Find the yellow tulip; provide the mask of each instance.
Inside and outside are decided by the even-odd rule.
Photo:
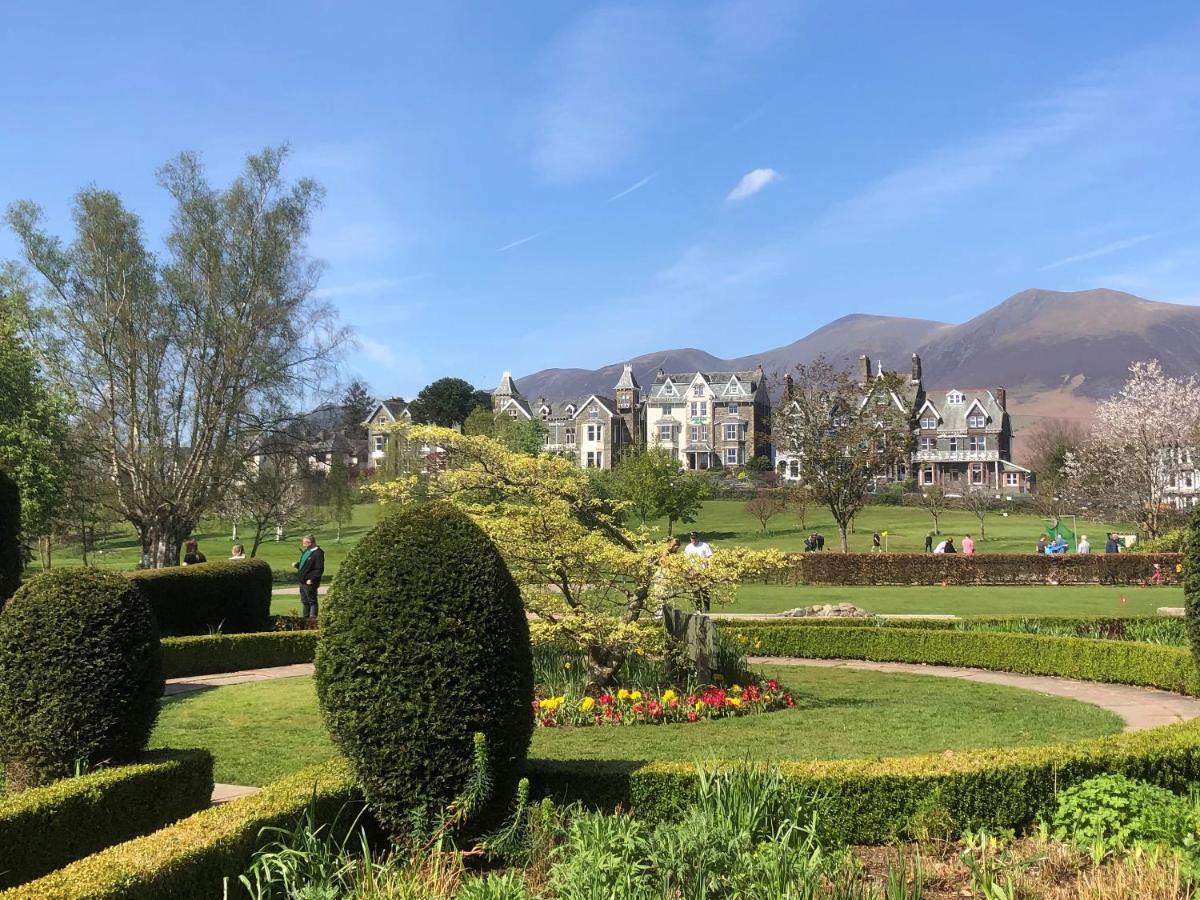
[[[737,697],[729,697],[727,701],[729,705],[735,707],[739,707],[741,703],[741,699]]]
[[[626,689],[623,688],[618,691],[617,695],[617,699],[623,701],[628,700],[630,696],[630,692]]]
[[[673,690],[669,689],[663,693],[662,698],[663,702],[670,702],[676,700],[678,695]]]
[[[587,712],[591,710],[595,703],[594,699],[589,696],[583,699],[580,705],[580,707],[583,712]]]
[[[643,695],[640,691],[636,690],[630,694],[630,699],[636,702],[641,700]]]

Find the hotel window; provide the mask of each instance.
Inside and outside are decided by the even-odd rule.
[[[673,413],[673,406],[669,404],[663,406],[662,411],[663,416],[671,416]]]
[[[920,419],[920,428],[928,430],[936,429],[937,425],[937,419],[933,416],[925,416]]]
[[[952,453],[958,452],[960,445],[960,439],[957,437],[950,437],[948,440],[948,450]]]
[[[984,480],[983,475],[983,468],[980,464],[971,465],[970,472],[970,479],[972,484],[982,484]]]
[[[738,456],[738,448],[726,448],[725,453],[725,461],[727,465],[737,465],[739,461]]]
[[[549,446],[551,442],[551,436],[548,431],[543,438],[543,442],[544,446]]]
[[[383,451],[385,443],[385,437],[382,435],[375,435],[374,438],[374,446],[376,451]]]
[[[576,431],[574,426],[569,426],[565,428],[565,443],[568,445],[574,445],[576,442]]]
[[[589,417],[594,419],[599,417],[599,411],[594,407],[589,410]]]
[[[598,468],[602,467],[602,459],[603,455],[602,451],[588,451],[586,455],[586,467],[591,468]]]
[[[602,426],[595,424],[588,424],[586,427],[586,439],[590,442],[601,440],[602,434]]]
[[[984,428],[986,424],[986,417],[981,414],[973,414],[967,418],[967,424],[969,428]]]
[[[957,391],[952,391],[947,396],[947,403],[950,405],[960,405],[963,401],[963,395]]]
[[[739,439],[739,426],[736,424],[726,424],[724,429],[725,433],[725,440],[730,441],[735,441]]]
[[[984,451],[987,449],[986,444],[986,437],[982,436],[968,436],[968,450],[973,451]]]
[[[1015,472],[1007,472],[1005,475],[1005,481],[1007,486],[1014,487],[1018,486],[1019,482],[1019,474]]]
[[[934,471],[930,466],[922,470],[922,479],[924,484],[931,485],[934,483]]]
[[[698,416],[702,417],[707,415],[708,409],[708,405],[707,401],[693,401],[691,404],[691,415],[694,417]]]
[[[670,442],[673,438],[673,429],[671,425],[659,425],[659,439],[663,442]]]
[[[737,414],[738,410],[738,404],[735,402],[730,402],[727,406],[727,412],[730,414]]]
[[[790,477],[795,478],[799,478],[799,464],[797,460],[791,460],[788,464],[788,469]]]
[[[922,436],[919,440],[919,449],[923,452],[928,452],[936,450],[936,445],[937,441],[936,437],[930,436]]]
[[[699,442],[707,440],[707,427],[703,425],[692,425],[690,428],[690,438],[692,442]]]
[[[703,385],[698,384],[693,386],[693,396],[698,397],[704,396],[704,389]]]

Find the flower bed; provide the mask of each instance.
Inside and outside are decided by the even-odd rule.
[[[668,688],[660,693],[624,688],[595,697],[548,696],[532,702],[537,727],[647,725],[689,723],[759,714],[795,707],[794,697],[773,679],[760,683],[753,681],[743,687],[736,684],[727,689],[712,685],[683,694]]]

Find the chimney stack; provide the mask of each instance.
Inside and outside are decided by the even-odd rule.
[[[785,400],[790,400],[794,392],[794,384],[792,375],[789,373],[784,376],[784,396]]]
[[[864,385],[869,384],[871,372],[870,364],[871,362],[869,358],[865,353],[859,356],[859,378],[860,384]]]
[[[914,352],[912,355],[912,382],[919,384],[922,380],[922,374],[921,361],[918,353]]]

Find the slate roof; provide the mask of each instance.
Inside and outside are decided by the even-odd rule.
[[[989,432],[998,432],[1002,430],[1005,411],[992,391],[988,389],[952,389],[943,390],[929,390],[925,392],[925,401],[917,412],[919,419],[921,411],[928,405],[932,406],[939,416],[939,429],[953,431],[967,431],[966,419],[969,413],[979,407],[987,417],[985,430]],[[962,403],[950,404],[948,398],[953,393],[962,394]]]
[[[649,399],[665,402],[688,399],[687,390],[698,374],[709,386],[718,400],[736,399],[755,400],[763,378],[763,372],[757,371],[713,372],[657,373],[654,385],[650,389]],[[727,394],[728,386],[736,379],[742,389],[738,394]],[[678,393],[663,395],[663,389],[668,381],[673,383]]]
[[[640,390],[640,386],[633,374],[631,364],[625,364],[623,370],[622,374],[618,382],[615,386],[615,390],[627,389]]]

